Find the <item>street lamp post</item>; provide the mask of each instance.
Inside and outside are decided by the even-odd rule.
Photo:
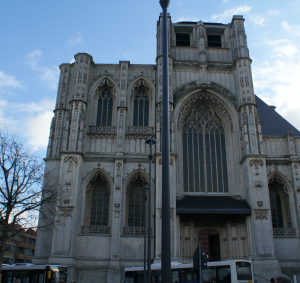
[[[168,63],[168,49],[167,26],[167,9],[171,0],[160,0],[160,4],[163,11],[162,26],[162,248],[161,252],[162,256],[161,265],[162,279],[160,280],[164,283],[171,283],[171,240],[170,233],[171,235],[170,224],[170,179],[169,164],[170,160],[169,127],[169,104]]]
[[[147,213],[146,215],[147,209],[147,191],[149,188],[148,186],[144,186],[143,189],[145,189],[145,197],[144,199],[145,201],[144,205],[145,209],[144,218],[144,281],[142,282],[146,283],[146,235],[147,227],[146,223],[147,219]]]
[[[148,211],[148,266],[147,271],[148,269],[147,276],[147,282],[150,283],[151,283],[151,165],[153,157],[152,152],[152,145],[156,144],[156,140],[152,138],[148,138],[146,141],[146,144],[149,144],[150,148],[150,153],[148,157],[149,159],[149,183],[148,181],[149,187],[149,192]]]

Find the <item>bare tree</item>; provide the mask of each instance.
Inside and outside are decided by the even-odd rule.
[[[37,222],[38,213],[45,213],[50,214],[56,202],[58,191],[57,184],[53,183],[51,185],[43,186],[44,172],[44,161],[40,158],[38,154],[22,144],[14,134],[10,134],[7,129],[0,130],[0,270],[1,270],[5,249],[7,239],[13,237],[18,233],[22,231],[22,226],[29,228],[37,228]]]

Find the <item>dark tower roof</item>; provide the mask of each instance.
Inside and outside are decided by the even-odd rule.
[[[288,132],[294,132],[294,136],[299,137],[300,137],[300,132],[273,109],[263,101],[257,96],[254,97],[256,97],[256,101],[257,109],[261,122],[262,132],[263,136],[273,136],[280,137],[284,136]]]

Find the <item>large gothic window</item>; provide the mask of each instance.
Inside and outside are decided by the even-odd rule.
[[[228,192],[228,182],[227,169],[226,150],[224,130],[221,119],[211,107],[202,105],[195,105],[186,116],[183,122],[182,132],[183,152],[183,170],[184,192]]]
[[[107,180],[102,177],[101,175],[97,175],[89,184],[89,191],[87,197],[87,208],[90,212],[88,215],[87,224],[91,226],[108,226],[109,216],[110,191]]]
[[[148,127],[149,121],[149,97],[144,88],[140,87],[137,91],[134,97],[134,105],[133,122],[133,126],[135,126]]]
[[[284,185],[277,177],[273,177],[269,182],[269,192],[271,212],[272,220],[272,224],[273,228],[289,228],[292,226],[291,223],[291,219],[289,207],[289,197],[287,193],[287,191]]]
[[[127,190],[127,226],[134,227],[144,227],[145,224],[144,221],[146,211],[145,204],[146,191],[142,188],[147,185],[146,181],[141,175],[137,175],[130,183]]]
[[[112,122],[112,114],[113,100],[112,95],[109,89],[107,87],[103,89],[102,90],[99,96],[97,110],[97,116],[96,125],[103,126],[111,126]]]

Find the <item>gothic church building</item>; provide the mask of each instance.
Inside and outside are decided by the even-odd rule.
[[[290,276],[294,274],[300,276],[300,217],[300,132],[280,116],[273,107],[267,105],[254,94],[251,65],[242,16],[234,16],[229,24],[197,22],[185,22],[173,23],[169,15],[168,23],[170,135],[171,231],[172,260],[186,263],[191,261],[199,240],[211,260],[244,259],[253,261],[254,273],[267,278],[283,273]],[[34,263],[45,264],[62,264],[68,266],[68,281],[74,280],[78,283],[100,282],[105,283],[124,281],[124,267],[143,266],[144,226],[144,217],[147,210],[144,205],[145,191],[142,187],[148,184],[149,169],[148,156],[150,147],[144,143],[148,137],[156,138],[152,168],[152,257],[155,263],[161,260],[161,208],[162,182],[161,133],[162,79],[162,15],[157,24],[157,56],[155,65],[132,64],[128,61],[121,61],[117,64],[96,64],[90,54],[78,53],[73,64],[61,64],[56,104],[51,125],[46,161],[46,172],[51,177],[44,182],[58,182],[61,193],[57,199],[55,213],[46,218],[40,213],[40,224],[54,223],[49,230],[38,230],[36,251]]]

